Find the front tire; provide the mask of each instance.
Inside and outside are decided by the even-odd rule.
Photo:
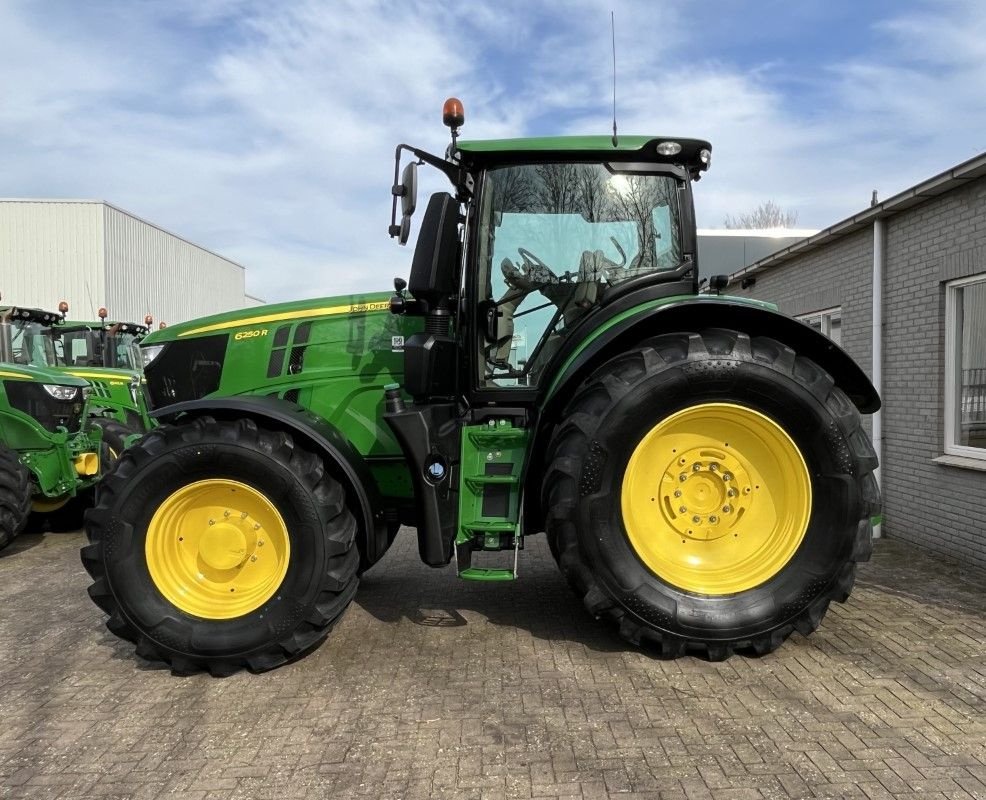
[[[204,669],[224,676],[244,667],[256,672],[273,668],[309,650],[323,640],[356,593],[359,557],[355,545],[356,521],[346,506],[344,488],[326,472],[323,461],[297,445],[288,434],[258,428],[252,420],[222,421],[202,417],[190,423],[158,428],[127,449],[101,484],[97,504],[85,517],[90,544],[83,549],[82,562],[94,579],[89,595],[110,616],[106,626],[115,634],[136,643],[138,656],[184,674]]]
[[[31,507],[31,481],[29,472],[20,461],[16,452],[0,444],[0,550],[9,545],[17,535],[23,531],[27,524]]]
[[[140,429],[135,429],[114,419],[102,417],[96,417],[91,420],[91,424],[101,429],[101,472],[105,473],[109,471],[119,458],[126,448],[127,439],[132,435],[145,432]]]
[[[576,392],[552,438],[544,494],[549,542],[564,574],[594,615],[616,621],[622,636],[635,644],[651,644],[668,657],[696,650],[717,661],[737,650],[766,654],[796,630],[807,635],[818,626],[831,600],[844,601],[852,590],[856,562],[868,560],[871,549],[870,515],[879,509],[879,492],[872,473],[878,463],[853,405],[824,370],[776,340],[725,330],[662,335],[604,365]]]

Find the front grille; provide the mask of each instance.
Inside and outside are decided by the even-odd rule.
[[[4,387],[11,407],[16,409],[35,419],[42,427],[51,432],[55,432],[61,427],[73,433],[80,430],[84,403],[81,390],[78,394],[78,400],[59,400],[51,396],[44,388],[42,384],[26,381],[4,381]]]
[[[197,338],[174,341],[167,344],[163,350],[144,370],[152,408],[160,408],[174,403],[199,399],[218,390],[228,342],[228,333]]]

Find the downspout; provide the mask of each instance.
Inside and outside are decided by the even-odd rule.
[[[883,281],[885,269],[884,224],[882,218],[877,218],[873,224],[872,314],[872,382],[877,394],[882,396],[883,346]],[[882,407],[872,415],[872,444],[881,464],[883,460],[882,435]],[[880,515],[881,523],[873,526],[873,538],[880,538],[882,534],[882,514]],[[882,491],[881,465],[874,471],[874,476]]]

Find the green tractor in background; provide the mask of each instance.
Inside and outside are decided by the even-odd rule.
[[[89,382],[92,392],[90,411],[94,424],[102,428],[106,452],[112,462],[123,451],[132,437],[145,433],[154,426],[145,394],[141,355],[138,343],[148,332],[151,320],[148,315],[144,324],[107,321],[107,309],[99,308],[99,322],[65,320],[70,306],[62,300],[59,305],[60,321],[46,329],[53,343],[56,366]]]
[[[385,554],[401,524],[415,526],[420,557],[431,567],[453,564],[461,579],[487,581],[516,579],[526,536],[544,532],[561,570],[589,612],[614,624],[623,638],[668,658],[692,652],[713,659],[774,650],[792,631],[813,632],[832,600],[845,601],[853,585],[856,563],[870,557],[872,516],[880,506],[875,457],[859,416],[879,409],[879,398],[861,369],[836,344],[764,303],[699,292],[692,186],[709,166],[712,147],[703,141],[665,137],[581,137],[459,142],[462,105],[450,98],[443,113],[453,138],[445,159],[403,144],[397,148],[390,233],[404,244],[416,204],[417,165],[428,164],[447,178],[453,189],[429,199],[407,280],[395,279],[395,292],[286,303],[217,315],[154,332],[142,342],[148,388],[160,426],[127,450],[101,485],[97,506],[88,513],[83,563],[94,579],[89,595],[108,614],[110,631],[137,644],[137,654],[179,672],[265,671],[320,643],[356,593],[359,577]]]
[[[80,493],[94,486],[99,477],[101,432],[88,426],[88,386],[85,380],[43,366],[50,353],[42,352],[51,344],[44,334],[44,326],[51,323],[54,316],[34,309],[0,308],[0,352],[11,356],[0,365],[0,550],[27,526],[31,512],[44,515],[66,506]]]

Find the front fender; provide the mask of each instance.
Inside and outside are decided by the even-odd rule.
[[[250,418],[263,427],[290,433],[296,441],[322,456],[331,474],[342,483],[347,495],[347,501],[359,524],[357,542],[361,557],[361,569],[365,571],[384,554],[389,544],[382,503],[373,476],[361,455],[338,429],[322,417],[292,402],[273,397],[242,395],[230,397],[204,398],[163,407],[152,412],[151,416],[160,422],[179,422],[183,419],[206,415],[221,419]]]

